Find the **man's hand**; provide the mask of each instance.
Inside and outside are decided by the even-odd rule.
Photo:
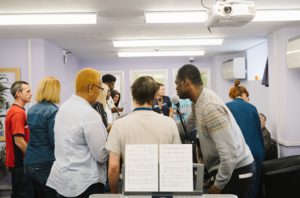
[[[108,176],[110,191],[112,193],[118,193],[118,185],[120,170],[120,155],[112,152],[110,150],[109,155],[109,161]]]
[[[221,193],[221,189],[220,189],[214,185],[212,185],[209,190],[209,193],[212,194],[220,194]]]
[[[20,150],[21,150],[24,155],[25,155],[27,147],[27,145],[26,141],[25,141],[23,136],[15,136],[13,137],[15,142],[15,143]]]

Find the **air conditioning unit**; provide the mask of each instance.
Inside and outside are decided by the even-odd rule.
[[[288,41],[287,48],[286,57],[287,63],[287,67],[290,69],[300,69],[300,36],[297,36],[297,37],[289,39]]]
[[[255,5],[254,2],[250,1],[240,0],[227,0],[223,1],[217,1],[208,11],[208,18],[206,22],[206,26],[209,27],[223,27],[227,26],[238,27],[244,25],[248,23],[254,18],[256,11]]]
[[[223,62],[222,68],[223,78],[223,79],[228,80],[241,79],[245,79],[247,78],[246,71],[246,58],[244,57],[239,57]]]

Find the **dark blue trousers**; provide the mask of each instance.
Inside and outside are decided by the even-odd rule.
[[[31,183],[27,177],[24,173],[24,171],[23,167],[15,167],[13,168],[9,168],[9,169],[11,173],[12,183],[12,187],[11,198],[33,198],[34,196],[33,188]]]

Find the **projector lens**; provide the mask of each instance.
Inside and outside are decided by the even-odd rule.
[[[228,15],[229,14],[232,12],[232,7],[228,6],[224,7],[224,13]]]

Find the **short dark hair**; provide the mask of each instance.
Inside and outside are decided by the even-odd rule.
[[[199,86],[203,85],[203,84],[200,72],[198,68],[194,65],[190,64],[185,64],[187,65],[183,65],[178,71],[177,75],[177,79],[182,80],[182,81],[187,79],[191,80],[191,82],[195,85]]]
[[[15,81],[12,85],[10,89],[11,94],[15,99],[16,97],[16,95],[18,91],[22,92],[22,85],[24,84],[29,85],[27,82],[23,81]]]
[[[159,88],[156,81],[150,76],[142,76],[135,80],[131,87],[132,96],[134,101],[139,104],[142,105],[146,103],[151,104],[152,104],[153,101],[157,91],[158,91],[158,87]]]
[[[102,81],[103,83],[107,83],[116,82],[116,77],[110,74],[106,74],[102,76]]]

